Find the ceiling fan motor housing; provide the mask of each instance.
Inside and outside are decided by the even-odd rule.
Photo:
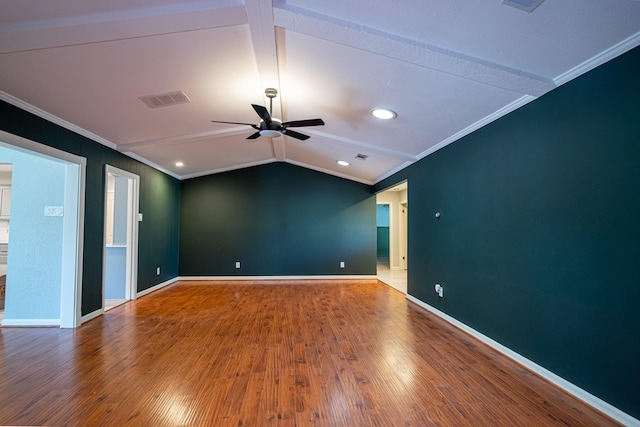
[[[282,122],[278,119],[272,118],[271,123],[267,124],[264,120],[261,120],[259,126],[260,130],[259,131],[260,135],[269,138],[275,138],[281,136],[281,132],[284,128],[283,129]]]
[[[248,125],[258,131],[246,138],[252,140],[262,136],[269,138],[275,138],[285,134],[290,137],[301,140],[307,140],[309,136],[289,129],[289,127],[318,126],[326,124],[322,119],[312,119],[288,121],[283,123],[280,119],[272,118],[271,114],[273,98],[277,97],[277,90],[273,88],[267,88],[264,93],[269,99],[270,108],[268,110],[263,106],[255,104],[250,104],[261,119],[258,125],[247,123],[220,121],[212,121],[217,123],[238,124]]]

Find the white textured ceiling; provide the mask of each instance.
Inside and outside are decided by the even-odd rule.
[[[454,0],[340,1],[334,0],[248,1],[220,0],[198,1],[155,0],[0,0],[0,98],[90,137],[181,179],[276,161],[283,161],[371,184],[606,61],[640,44],[640,2],[633,0],[547,0],[531,13],[501,4],[500,0],[480,1]],[[249,104],[269,105],[263,91],[267,86],[279,89],[272,113],[284,121],[320,117],[327,125],[295,129],[312,137],[303,142],[289,137],[244,139],[256,131],[249,126],[211,123],[216,120],[258,124],[259,119]],[[192,102],[150,110],[138,97],[182,90]],[[392,108],[399,116],[392,121],[374,120],[369,111],[378,105]],[[338,166],[339,158],[352,164],[348,167]],[[366,160],[355,159],[357,153],[368,156]]]

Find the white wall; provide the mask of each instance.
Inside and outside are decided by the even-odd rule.
[[[13,163],[9,253],[7,272],[7,288],[5,306],[5,320],[20,319],[60,319],[61,264],[63,237],[63,217],[44,215],[45,206],[64,206],[65,166],[61,163],[0,146],[0,163]]]

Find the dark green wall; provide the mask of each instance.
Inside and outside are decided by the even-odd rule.
[[[374,275],[376,271],[376,234],[375,201],[368,186],[285,163],[273,163],[260,166],[182,181],[182,190],[180,241],[180,276],[234,276],[331,275]],[[235,261],[241,261],[241,269],[235,269]],[[339,269],[340,260],[345,262],[345,269]]]
[[[179,181],[118,152],[4,102],[0,100],[0,129],[13,134],[83,157],[87,158],[84,242],[84,260],[82,286],[82,315],[88,314],[102,307],[102,277],[104,210],[104,179],[105,165],[109,164],[140,176],[140,211],[144,216],[139,228],[138,292],[178,276],[178,232],[180,192]],[[156,276],[156,266],[161,266],[162,275]]]
[[[640,49],[635,49],[433,154],[375,186],[376,192],[404,179],[409,180],[409,293],[446,313],[633,416],[640,419],[640,338],[640,133]],[[435,282],[444,285],[444,298],[440,300],[434,291]],[[442,215],[439,221],[433,217],[438,210]]]
[[[377,227],[377,257],[389,258],[390,254],[390,227]]]

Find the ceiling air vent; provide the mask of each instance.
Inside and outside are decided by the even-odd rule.
[[[183,91],[176,91],[172,92],[154,95],[144,96],[139,97],[148,107],[153,108],[163,107],[168,106],[187,103],[191,103],[189,99]]]
[[[502,0],[503,4],[514,7],[527,12],[531,12],[537,8],[544,0]]]
[[[354,157],[357,159],[365,161],[368,157],[368,155],[362,154],[358,154]]]

